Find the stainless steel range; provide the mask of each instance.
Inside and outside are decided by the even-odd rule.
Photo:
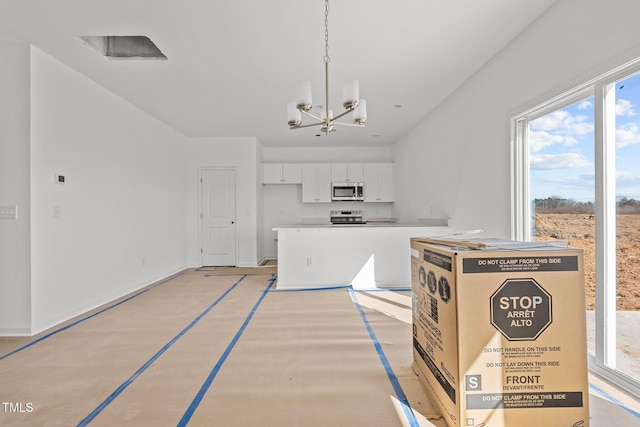
[[[363,214],[361,210],[331,210],[330,213],[330,220],[332,224],[367,224],[363,217]]]

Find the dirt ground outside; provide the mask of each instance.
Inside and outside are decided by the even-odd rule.
[[[584,262],[586,293],[586,310],[595,310],[595,219],[593,215],[583,214],[572,214],[536,213],[535,223],[536,229],[536,240],[557,240],[568,241],[570,246],[584,249]],[[617,310],[625,310],[640,311],[640,214],[618,214],[617,219]]]

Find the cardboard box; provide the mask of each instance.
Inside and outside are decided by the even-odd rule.
[[[543,244],[539,242],[527,243],[498,240],[447,241],[443,244],[426,238],[412,238],[411,243],[414,360],[413,367],[427,392],[437,403],[448,425],[452,427],[589,427],[588,400],[589,396],[586,340],[585,297],[582,250]]]

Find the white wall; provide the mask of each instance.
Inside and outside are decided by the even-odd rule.
[[[296,162],[321,163],[325,162],[329,163],[334,162],[386,162],[391,161],[392,155],[392,147],[384,146],[386,147],[264,147],[263,152],[263,162]],[[336,135],[331,135],[326,138],[331,138]]]
[[[32,47],[31,100],[32,282],[32,333],[37,332],[178,271],[186,267],[187,236],[186,227],[187,186],[183,148],[185,137],[37,49]],[[67,182],[63,185],[53,183],[53,174],[57,172],[65,174]],[[53,208],[60,206],[60,219],[53,219]]]
[[[0,335],[29,335],[31,321],[30,298],[30,202],[29,179],[29,82],[30,50],[28,45],[20,44],[0,43],[0,205],[15,205],[18,209],[18,218],[14,220],[0,220]]]
[[[200,171],[201,167],[231,167],[236,169],[236,228],[238,253],[237,266],[255,266],[259,261],[258,257],[257,236],[258,231],[257,192],[257,158],[258,143],[256,138],[252,137],[245,138],[190,138],[182,149],[186,157],[186,171],[188,182],[188,210],[187,215],[188,231],[188,264],[193,267],[201,267],[200,256],[199,219],[198,205],[199,206]]]
[[[261,229],[263,240],[263,253],[266,258],[275,258],[277,254],[277,246],[275,242],[278,234],[271,229],[283,225],[298,224],[305,218],[322,218],[328,221],[330,209],[359,209],[368,217],[391,217],[392,203],[384,203],[339,202],[329,203],[302,203],[302,185],[286,184],[284,185],[262,185],[264,213],[263,225]],[[282,162],[299,163],[329,163],[352,162],[390,162],[392,155],[392,147],[263,147],[263,161],[274,163]],[[263,169],[258,168],[260,175]]]
[[[255,166],[256,174],[255,178],[256,192],[256,228],[257,240],[256,239],[257,250],[256,259],[258,263],[265,258],[264,245],[264,241],[265,237],[263,231],[262,233],[263,228],[265,211],[264,206],[264,195],[262,183],[261,165],[263,158],[263,144],[258,140],[256,144],[256,162]]]
[[[260,186],[260,162],[304,162],[395,161],[396,204],[361,208],[389,210],[403,222],[413,222],[422,217],[452,217],[456,229],[484,229],[489,236],[510,237],[509,118],[517,113],[640,54],[639,2],[632,0],[561,0],[516,38],[391,149],[383,147],[325,147],[317,148],[265,147],[262,153],[256,138],[222,138],[188,139],[38,50],[18,44],[0,43],[0,205],[18,205],[19,219],[0,221],[0,335],[37,331],[188,266],[200,266],[197,207],[199,167],[207,166],[234,166],[238,172],[238,265],[254,265],[264,256],[275,254],[271,227],[312,215],[327,215],[332,205],[302,205],[300,186]],[[52,184],[53,172],[65,173],[68,183],[63,186]],[[61,219],[52,219],[53,206],[61,207]],[[29,81],[30,60],[32,64],[31,87]]]
[[[510,117],[550,97],[561,93],[613,67],[640,55],[640,25],[636,22],[640,12],[640,2],[633,0],[560,0],[423,120],[421,124],[394,146],[394,158],[396,169],[396,215],[403,221],[443,214],[452,218],[452,227],[461,230],[481,228],[490,236],[510,238]]]

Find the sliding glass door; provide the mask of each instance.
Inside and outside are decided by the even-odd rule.
[[[513,118],[512,164],[513,176],[513,237],[520,240],[561,240],[584,250],[585,268],[585,289],[588,336],[588,348],[592,368],[635,394],[640,395],[640,262],[640,76],[636,65],[619,69]]]

